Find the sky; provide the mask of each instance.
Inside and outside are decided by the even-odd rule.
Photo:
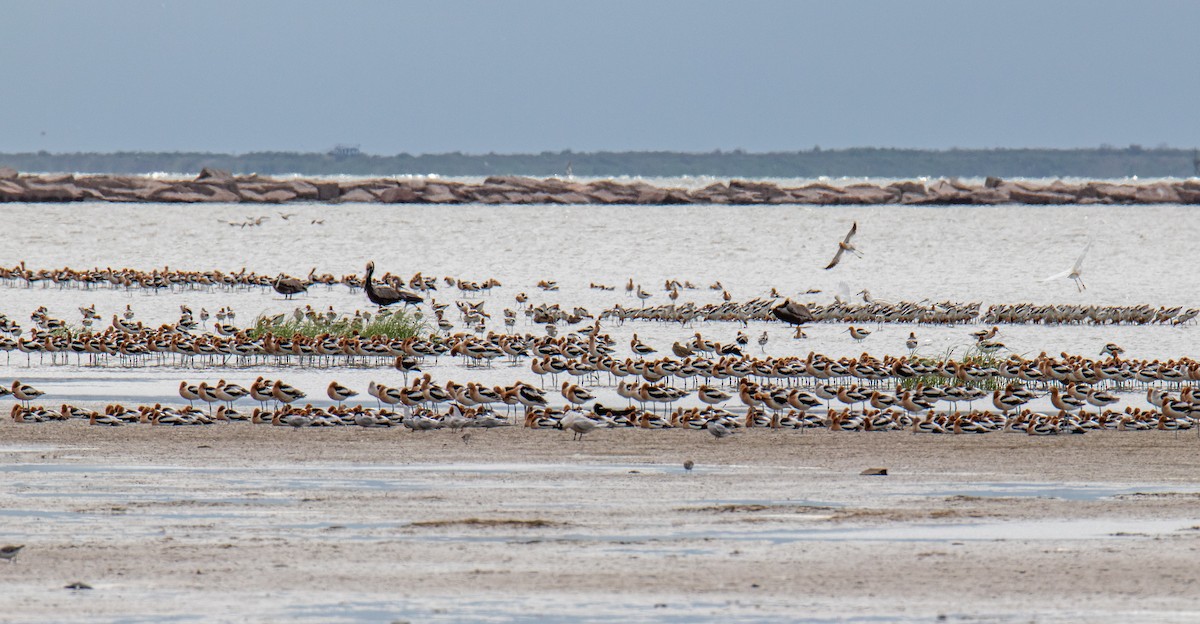
[[[740,149],[756,152],[875,146],[909,148],[1200,146],[1200,2],[1044,1],[977,2],[916,0],[904,2],[766,0],[510,1],[440,0],[405,2],[263,0],[55,1],[0,0],[0,152],[200,151],[205,152],[324,151],[343,143],[373,154],[660,150],[703,152]]]

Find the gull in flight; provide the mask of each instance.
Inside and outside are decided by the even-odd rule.
[[[850,242],[852,237],[856,234],[857,228],[857,222],[855,221],[843,240],[839,242],[837,251],[829,264],[824,268],[827,270],[834,268],[839,262],[844,252],[849,251],[862,258],[862,253],[857,250]]]
[[[1062,272],[1048,277],[1041,280],[1043,283],[1066,277],[1072,280],[1076,283],[1079,293],[1086,289],[1086,285],[1082,281],[1081,277],[1082,265],[1085,258],[1088,252],[1092,247],[1093,241],[1089,241],[1087,245],[1074,263],[1072,267]]]

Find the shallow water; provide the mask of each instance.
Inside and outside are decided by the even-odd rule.
[[[505,285],[471,300],[485,300],[495,331],[502,331],[501,310],[518,307],[512,297],[524,291],[531,301],[584,306],[594,313],[614,305],[638,306],[622,287],[630,277],[654,295],[648,304],[666,304],[665,279],[691,280],[698,289],[681,291],[681,299],[703,304],[720,302],[720,292],[706,288],[718,279],[738,302],[768,295],[772,287],[799,300],[829,303],[836,292],[868,290],[881,299],[1094,304],[1199,306],[1200,276],[1186,261],[1200,235],[1200,223],[1189,206],[814,207],[810,206],[605,206],[247,205],[85,204],[4,204],[9,222],[18,223],[0,250],[0,264],[11,266],[24,260],[30,268],[140,267],[306,274],[312,268],[337,275],[361,272],[366,260],[406,277],[415,272],[477,280],[496,277]],[[47,391],[46,402],[177,402],[178,381],[224,378],[247,385],[256,375],[280,376],[308,393],[312,403],[325,406],[324,389],[331,377],[363,393],[369,380],[398,386],[403,380],[382,361],[376,367],[330,370],[267,366],[236,370],[172,366],[122,370],[112,363],[98,370],[71,356],[68,365],[49,366],[47,358],[14,353],[0,359],[0,379],[19,378]],[[28,327],[30,312],[44,304],[52,316],[78,324],[78,306],[95,304],[104,322],[128,306],[149,326],[176,321],[181,303],[213,312],[227,305],[239,312],[235,324],[248,325],[255,316],[291,311],[302,306],[346,312],[372,308],[360,292],[319,286],[290,302],[269,290],[187,290],[165,293],[129,292],[102,287],[88,290],[0,285],[0,311]],[[850,340],[843,324],[811,325],[806,340],[794,340],[782,324],[755,322],[744,329],[752,340],[765,330],[771,338],[764,350],[751,343],[748,352],[780,356],[818,352],[833,356],[904,354],[907,332],[917,332],[923,355],[964,354],[975,327],[880,326],[861,344]],[[1106,342],[1118,342],[1131,358],[1165,358],[1195,354],[1194,323],[1183,327],[1071,327],[1005,326],[999,338],[1015,354],[1071,352],[1094,357]],[[729,343],[741,327],[730,323],[671,324],[632,322],[604,328],[616,338],[620,356],[634,333],[661,352],[698,331],[707,338]],[[478,381],[488,385],[536,380],[526,366],[467,370],[444,357],[424,368],[438,380]],[[833,271],[821,270],[852,221],[860,223],[856,243],[865,257],[847,259]],[[1097,242],[1082,266],[1087,289],[1081,292],[1067,279],[1042,284],[1039,279],[1069,267],[1090,238]],[[272,216],[260,227],[240,228],[223,223],[257,215]],[[447,303],[460,298],[441,281],[433,299]],[[560,292],[542,292],[534,286],[541,278],[558,280]],[[521,316],[516,331],[541,333]],[[589,289],[591,281],[616,286],[615,292]],[[616,401],[611,391],[601,390],[601,400]]]

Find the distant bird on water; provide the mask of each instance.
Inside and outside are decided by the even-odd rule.
[[[844,252],[848,251],[862,258],[862,253],[857,250],[851,242],[852,237],[857,233],[857,222],[855,221],[843,240],[839,242],[837,251],[829,264],[824,268],[827,270],[834,268],[839,263]]]
[[[364,286],[368,299],[379,306],[388,306],[399,302],[408,305],[417,305],[423,302],[423,298],[413,293],[384,284],[376,285],[372,279],[375,268],[374,261],[369,261],[366,266],[366,273],[364,281]]]
[[[1072,267],[1062,272],[1048,277],[1041,280],[1043,283],[1066,277],[1070,279],[1076,283],[1077,289],[1080,293],[1087,288],[1081,278],[1082,265],[1084,260],[1092,246],[1094,242],[1090,241],[1089,242],[1077,259]]]

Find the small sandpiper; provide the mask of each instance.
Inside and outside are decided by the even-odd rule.
[[[6,545],[0,549],[0,558],[11,563],[16,556],[24,547],[24,545]]]

